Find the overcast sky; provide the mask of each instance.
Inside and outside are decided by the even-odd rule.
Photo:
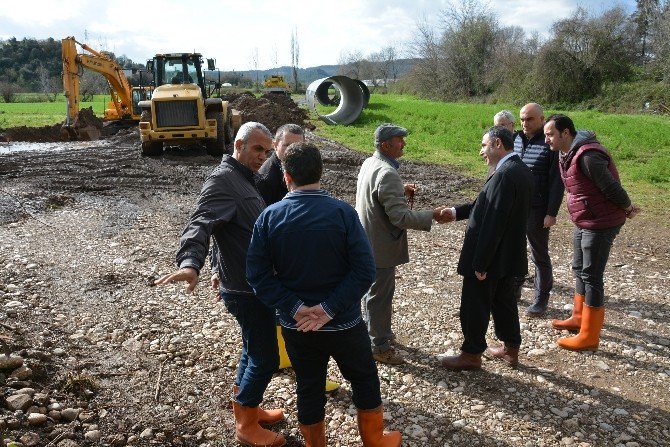
[[[318,0],[275,1],[253,0],[218,1],[212,0],[162,0],[156,1],[126,0],[95,1],[89,0],[24,0],[4,4],[0,10],[0,39],[15,38],[59,39],[71,35],[95,49],[112,51],[117,55],[124,55],[141,64],[156,53],[200,51],[207,58],[216,58],[218,68],[225,70],[244,70],[253,68],[252,55],[257,47],[259,68],[270,68],[276,65],[290,65],[290,44],[292,30],[297,29],[300,52],[299,67],[336,64],[343,52],[360,51],[365,55],[392,44],[401,49],[412,40],[419,22],[437,23],[440,11],[450,4],[450,0],[341,0],[325,2]],[[496,0],[487,3],[503,25],[518,25],[528,32],[538,31],[545,36],[553,21],[567,17],[579,4],[597,13],[615,4],[620,4],[633,13],[635,0]]]

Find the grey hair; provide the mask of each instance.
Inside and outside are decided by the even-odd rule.
[[[242,124],[237,133],[235,139],[235,143],[240,139],[245,145],[252,132],[257,130],[261,132],[272,140],[272,135],[266,126],[258,122],[247,122]]]
[[[505,118],[509,121],[514,124],[516,122],[514,114],[511,111],[507,110],[502,110],[495,114],[493,118],[494,122],[495,123],[501,119]]]
[[[302,127],[296,124],[285,124],[278,128],[275,134],[274,141],[279,141],[283,138],[288,134],[293,134],[305,137],[304,136],[304,131]]]

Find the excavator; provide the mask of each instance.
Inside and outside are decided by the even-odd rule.
[[[80,91],[80,79],[85,69],[102,74],[110,85],[111,99],[104,113],[104,119],[108,121],[122,121],[139,122],[141,117],[141,111],[138,105],[140,101],[145,100],[151,97],[152,89],[148,86],[131,87],[129,82],[121,66],[110,57],[93,49],[87,45],[78,41],[73,37],[62,38],[62,54],[64,94],[67,101],[67,113],[62,134],[67,139],[78,139],[82,138],[95,139],[96,128],[78,127],[76,121],[79,113],[81,100]],[[83,51],[77,51],[77,44]]]

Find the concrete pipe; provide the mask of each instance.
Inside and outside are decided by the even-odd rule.
[[[339,97],[330,98],[329,93],[329,88],[334,84],[330,81],[325,81],[317,86],[315,93],[315,97],[319,104],[326,106],[335,106],[339,104]]]
[[[358,79],[353,80],[357,83],[362,91],[364,100],[364,106],[362,107],[366,108],[368,106],[370,97],[370,91],[367,85],[362,81]]]
[[[350,78],[345,76],[332,76],[313,81],[308,87],[306,93],[306,99],[309,106],[322,120],[329,124],[340,124],[347,125],[353,123],[360,115],[364,107],[365,99],[363,91],[357,82]],[[323,98],[323,89],[319,90],[320,86],[324,83],[328,83],[325,95],[327,98],[327,90],[331,85],[339,91],[340,97],[339,103],[334,111],[326,115],[320,115],[316,109],[317,102],[321,103],[317,98],[317,89],[320,93]]]
[[[330,98],[329,93],[329,88],[334,84],[330,81],[325,81],[320,84],[316,90],[315,96],[317,101],[322,105],[327,106],[334,106],[339,104],[339,98]],[[370,96],[370,91],[367,85],[362,81],[358,79],[354,79],[361,89],[363,95],[364,103],[364,108],[366,108],[369,102]]]

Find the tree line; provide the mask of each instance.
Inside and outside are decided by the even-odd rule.
[[[62,41],[51,38],[40,40],[29,38],[18,39],[12,37],[5,40],[0,39],[0,97],[6,102],[12,102],[18,92],[33,92],[42,93],[45,99],[51,101],[55,100],[56,95],[63,92],[62,71]],[[102,75],[88,70],[86,76],[82,76],[80,90],[84,101],[88,100],[92,95],[108,91],[108,84]],[[111,52],[102,52],[115,60],[122,68],[130,70],[143,67],[135,62],[123,55],[117,56]],[[132,84],[136,81],[133,76],[129,76],[129,80]]]
[[[461,0],[441,11],[437,24],[418,23],[415,41],[403,44],[390,44],[379,51],[365,56],[359,51],[345,51],[340,55],[338,73],[359,79],[370,79],[373,86],[440,100],[478,100],[520,103],[531,101],[569,107],[596,97],[606,90],[624,102],[622,86],[634,86],[629,89],[640,104],[655,100],[670,113],[670,0],[636,0],[636,11],[631,14],[618,5],[597,14],[579,6],[568,18],[554,22],[546,37],[536,33],[526,34],[521,26],[502,26],[493,11],[481,0]],[[51,38],[44,40],[10,38],[0,41],[0,97],[7,101],[18,91],[41,92],[49,99],[62,91],[61,43]],[[83,96],[107,91],[106,82],[101,75],[91,72],[82,77],[81,91]],[[295,29],[291,37],[291,75],[295,89],[298,83],[299,47]],[[123,68],[129,69],[142,67],[126,57],[109,53]],[[245,80],[241,73],[234,73],[228,81],[239,86]],[[251,58],[258,78],[258,49]]]
[[[459,4],[443,10],[437,27],[423,23],[418,25],[418,37],[409,50],[420,59],[403,83],[403,88],[417,95],[445,100],[487,99],[515,102],[537,101],[545,103],[566,105],[578,103],[597,96],[609,85],[636,82],[651,84],[663,83],[666,96],[670,82],[670,0],[637,0],[637,8],[633,14],[628,14],[623,8],[616,6],[597,14],[582,7],[577,8],[570,17],[554,22],[547,38],[536,33],[527,35],[520,26],[501,26],[493,12],[478,0],[462,0]]]

